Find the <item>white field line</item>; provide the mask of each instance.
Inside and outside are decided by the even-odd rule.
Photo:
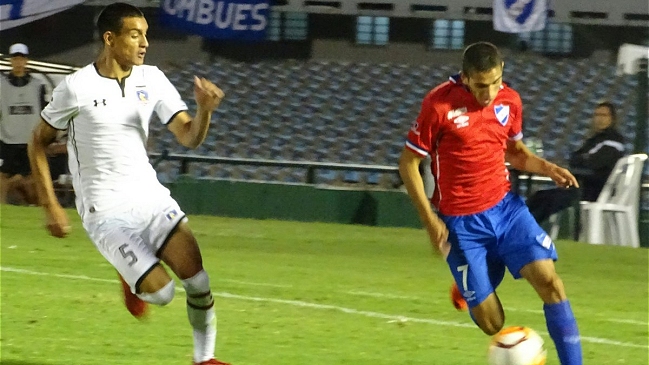
[[[351,290],[349,291],[345,291],[342,293],[358,296],[367,296],[371,297],[387,299],[408,300],[422,300],[422,298],[417,296],[409,296],[376,292],[371,292],[355,290]],[[649,324],[642,321],[626,319],[602,318],[602,320],[609,322],[616,323],[633,325],[646,326]],[[525,309],[509,307],[504,308],[505,311],[520,312],[538,314],[544,314],[544,310],[532,309]]]
[[[359,296],[366,296],[379,298],[405,300],[421,300],[422,298],[415,296],[408,296],[375,292],[371,292],[355,290],[347,291],[343,293]],[[218,281],[222,281],[244,285],[273,287],[282,288],[290,288],[294,286],[287,284],[279,284],[255,282],[219,278]],[[58,277],[72,279],[93,281],[106,282],[113,282],[115,280],[94,278],[82,275],[54,274]],[[642,326],[648,326],[647,322],[627,319],[618,319],[612,318],[603,320],[614,323],[626,324]],[[35,275],[49,276],[51,274],[33,272],[28,270],[7,268],[2,268],[3,271],[25,273]],[[523,309],[507,307],[506,306],[505,311],[523,312],[537,314],[543,314],[543,310]]]
[[[298,307],[337,311],[349,314],[361,315],[367,317],[385,319],[391,322],[409,322],[430,324],[441,326],[467,328],[475,328],[474,324],[419,318],[409,317],[401,315],[393,315],[376,312],[359,310],[355,309],[332,305],[312,303],[303,301],[258,297],[246,296],[223,292],[212,292],[213,296],[257,302],[265,302],[290,305]],[[118,284],[118,280],[105,279],[89,277],[84,275],[76,275],[49,273],[0,266],[0,271],[42,276],[53,277],[76,280],[83,280]],[[624,342],[603,338],[585,336],[581,336],[582,341],[592,343],[624,347],[648,349],[649,345]],[[549,336],[544,331],[539,333]],[[181,287],[177,290],[184,290]]]
[[[277,288],[289,288],[293,287],[292,285],[288,284],[279,284],[265,283],[253,282],[230,279],[228,279],[219,278],[216,280],[220,281],[239,284],[243,285],[256,286],[276,287]]]
[[[349,291],[345,291],[344,293],[357,296],[366,296],[378,298],[394,299],[407,300],[420,300],[421,298],[414,296],[408,296],[393,294],[388,294],[375,292],[371,292],[355,290],[351,290]]]
[[[606,321],[607,321],[615,323],[629,324],[634,325],[647,326],[647,322],[639,321],[635,320],[621,319],[606,319]]]
[[[213,295],[225,298],[239,299],[243,300],[259,302],[266,302],[291,305],[301,307],[318,309],[333,310],[349,314],[355,314],[368,317],[386,319],[390,321],[408,322],[434,324],[435,325],[456,327],[469,328],[475,328],[475,325],[471,324],[452,321],[444,321],[440,320],[415,318],[399,315],[393,315],[376,312],[366,311],[332,305],[312,303],[296,300],[290,300],[270,298],[245,296],[223,292],[213,292]]]
[[[351,290],[347,291],[340,291],[343,293],[356,296],[364,296],[384,299],[407,300],[422,300],[422,297],[414,296],[408,296],[396,294],[383,293],[377,292],[372,292],[356,290]],[[528,313],[541,314],[545,313],[541,310],[519,309],[516,308],[504,307],[505,311],[527,312]],[[427,298],[426,300],[430,301],[432,298]]]

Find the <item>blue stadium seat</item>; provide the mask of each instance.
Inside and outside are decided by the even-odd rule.
[[[359,183],[360,181],[360,173],[356,171],[345,171],[343,174],[343,181],[347,183]]]
[[[422,98],[435,84],[446,81],[449,75],[458,72],[455,64],[406,65],[311,60],[306,62],[290,60],[285,61],[237,62],[221,59],[211,63],[192,62],[182,69],[167,71],[168,78],[177,86],[192,113],[196,110],[190,78],[195,74],[204,75],[214,79],[227,95],[220,107],[214,114],[214,123],[203,146],[192,152],[179,145],[160,122],[151,123],[151,150],[157,152],[167,149],[171,152],[240,157],[290,159],[314,159],[319,161],[396,164],[408,129],[418,114]],[[542,136],[549,139],[545,146],[545,156],[565,160],[569,151],[583,140],[592,118],[592,107],[598,98],[614,100],[619,109],[622,133],[630,138],[635,128],[635,88],[638,82],[634,76],[615,76],[615,67],[605,63],[593,63],[587,60],[564,59],[555,61],[528,55],[509,59],[507,66],[508,81],[518,89],[525,104],[524,128],[526,136]],[[227,178],[249,178],[298,182],[300,174],[276,168],[249,167],[246,171],[230,165],[217,168],[198,168],[191,173]],[[366,174],[368,184],[390,180],[381,174]],[[168,169],[157,171],[163,179],[174,179],[176,174]],[[328,172],[321,178],[337,181],[338,172]],[[350,180],[361,180],[361,174],[347,174]]]

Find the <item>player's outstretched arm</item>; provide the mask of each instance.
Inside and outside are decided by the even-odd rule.
[[[551,178],[558,186],[566,188],[573,187],[579,187],[577,180],[570,171],[533,154],[525,145],[521,140],[517,141],[507,141],[506,159],[515,169],[532,173],[534,174],[547,176]]]
[[[55,139],[58,131],[42,119],[34,130],[31,141],[28,145],[28,151],[32,174],[33,179],[35,183],[40,205],[44,208],[46,215],[46,224],[47,228],[52,235],[56,237],[64,237],[70,232],[70,227],[67,215],[59,203],[54,192],[53,184],[51,177],[50,170],[46,155],[46,149]]]
[[[212,113],[218,106],[225,95],[223,91],[210,81],[204,78],[199,78],[194,76],[194,94],[197,105],[196,115],[192,118],[188,113],[184,112],[180,113],[170,122],[168,127],[175,136],[179,143],[186,147],[194,149],[201,145],[204,141],[208,131]]]
[[[433,212],[428,199],[426,196],[422,178],[419,171],[419,164],[423,159],[408,149],[404,148],[399,161],[399,172],[409,195],[419,214],[420,218],[426,229],[435,250],[445,258],[448,254],[450,247],[447,241],[449,232],[443,221]]]

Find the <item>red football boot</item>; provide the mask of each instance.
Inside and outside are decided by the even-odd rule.
[[[228,363],[222,362],[218,360],[214,359],[212,359],[198,363],[193,363],[193,365],[231,365]]]
[[[465,299],[461,293],[456,283],[453,283],[450,289],[450,295],[451,301],[454,307],[459,311],[464,311],[468,310],[468,305]]]
[[[122,285],[124,301],[126,307],[129,312],[136,318],[141,319],[147,314],[148,307],[148,303],[147,303],[131,292],[129,285],[125,282],[123,278],[118,274],[120,281]]]

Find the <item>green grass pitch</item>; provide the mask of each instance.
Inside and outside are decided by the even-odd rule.
[[[189,221],[202,247],[204,263],[210,275],[219,318],[218,357],[235,365],[425,365],[485,365],[488,340],[472,323],[467,314],[454,311],[447,296],[451,278],[445,263],[433,255],[423,230],[192,216]],[[124,365],[187,365],[191,363],[191,333],[186,318],[184,296],[180,290],[170,306],[153,309],[147,321],[134,320],[123,307],[114,270],[95,249],[82,229],[76,212],[68,210],[74,230],[66,240],[49,237],[43,227],[42,212],[37,208],[2,206],[1,211],[1,307],[0,362],[5,365],[84,365],[97,364]],[[557,245],[560,258],[556,267],[563,279],[580,327],[586,365],[648,365],[648,250],[559,241]],[[526,325],[538,331],[546,341],[549,365],[559,365],[552,343],[546,332],[541,302],[526,281],[514,281],[508,275],[498,291],[506,309],[506,325]]]

